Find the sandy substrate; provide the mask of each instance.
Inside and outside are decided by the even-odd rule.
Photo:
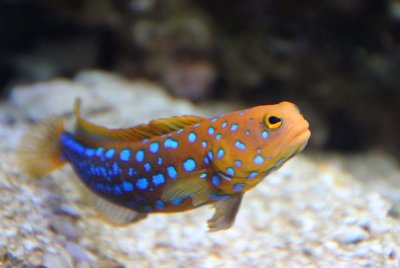
[[[208,234],[205,221],[214,213],[210,207],[203,207],[189,212],[169,215],[152,215],[140,222],[125,228],[117,228],[106,224],[98,218],[92,207],[85,203],[78,189],[77,179],[70,168],[66,167],[41,180],[34,180],[20,173],[12,153],[19,138],[32,121],[36,122],[54,114],[70,114],[74,97],[78,96],[83,99],[83,113],[93,121],[110,126],[129,126],[155,118],[181,114],[209,115],[234,108],[227,105],[214,104],[203,107],[197,107],[185,101],[173,99],[155,85],[147,82],[130,82],[112,75],[96,72],[84,72],[71,81],[61,80],[17,88],[13,91],[9,101],[0,107],[0,267],[26,267],[44,265],[48,267],[284,267],[400,267],[400,222],[388,214],[398,191],[395,184],[390,192],[392,198],[387,198],[382,188],[389,189],[392,185],[385,178],[400,174],[397,164],[388,165],[382,173],[375,172],[380,187],[375,191],[370,179],[366,185],[363,180],[355,177],[363,167],[378,170],[360,160],[367,156],[352,157],[354,165],[349,168],[345,156],[315,157],[306,153],[296,157],[250,192],[246,194],[235,224],[230,230]],[[375,158],[388,159],[378,153]]]

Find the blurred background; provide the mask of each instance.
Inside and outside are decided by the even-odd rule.
[[[281,1],[263,0],[238,1],[234,0],[100,0],[0,0],[0,83],[1,97],[6,98],[14,85],[48,80],[57,77],[72,77],[81,70],[94,68],[115,72],[129,79],[148,79],[163,85],[170,94],[199,103],[204,103],[216,99],[248,106],[273,103],[285,100],[296,102],[311,123],[313,131],[312,148],[345,152],[361,152],[373,149],[383,150],[400,158],[400,1],[394,0]]]

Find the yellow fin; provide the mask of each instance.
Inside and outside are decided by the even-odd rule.
[[[193,206],[198,206],[204,204],[208,202],[210,198],[210,191],[208,183],[204,179],[200,179],[199,176],[194,175],[193,177],[189,178],[181,178],[177,180],[172,182],[166,186],[163,193],[160,198],[166,201],[170,201],[177,198],[182,198],[191,197]]]
[[[230,228],[233,224],[240,206],[243,194],[236,194],[230,196],[226,199],[216,202],[215,207],[216,211],[212,217],[208,222],[209,232],[213,232]]]
[[[95,146],[99,144],[104,145],[104,143],[123,142],[133,142],[172,132],[178,130],[187,126],[202,122],[205,118],[190,115],[153,120],[148,123],[129,128],[121,129],[110,129],[88,122],[80,117],[80,101],[76,100],[74,109],[76,118],[75,135],[76,139],[87,145]]]
[[[19,166],[26,174],[35,177],[40,177],[48,174],[52,171],[62,166],[65,162],[61,157],[61,146],[59,136],[64,130],[64,119],[59,117],[53,117],[31,128],[22,138],[16,152],[16,159]]]

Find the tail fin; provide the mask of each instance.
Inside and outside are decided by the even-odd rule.
[[[61,167],[66,162],[61,157],[61,146],[59,137],[64,130],[64,118],[56,117],[48,120],[30,129],[26,135],[21,140],[16,152],[16,156],[19,167],[27,174],[34,177],[40,177],[48,174],[52,171]]]

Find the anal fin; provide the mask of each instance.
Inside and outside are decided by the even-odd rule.
[[[215,207],[216,211],[212,217],[208,222],[209,232],[213,232],[230,228],[233,224],[240,206],[243,194],[235,194],[226,199],[216,202]]]
[[[113,225],[120,226],[124,226],[141,220],[147,217],[147,213],[140,213],[127,208],[116,205],[102,198],[97,198],[95,202],[96,207],[101,213],[101,214],[105,219],[105,221]]]
[[[98,196],[92,192],[85,186],[79,181],[78,187],[85,201],[89,204],[95,207],[101,219],[108,223],[112,225],[119,226],[125,226],[143,219],[146,218],[147,214],[138,212],[115,204],[103,198]]]

